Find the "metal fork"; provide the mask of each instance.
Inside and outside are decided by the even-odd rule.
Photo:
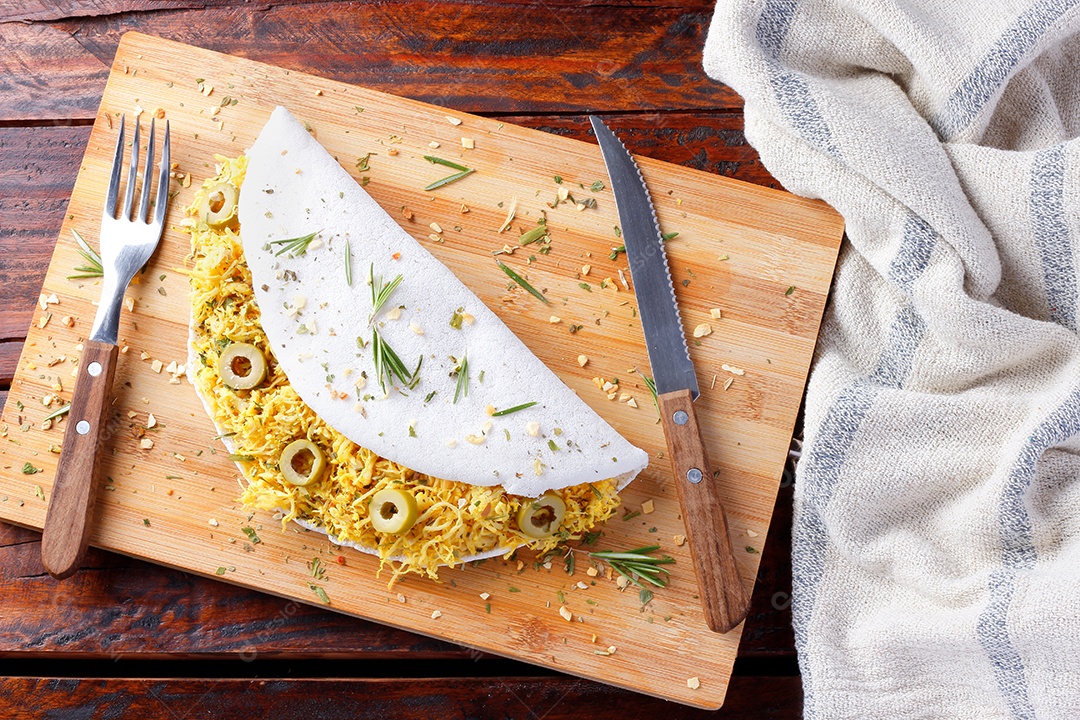
[[[140,132],[137,119],[132,141],[127,184],[121,215],[116,217],[118,195],[123,165],[125,120],[122,116],[101,225],[100,240],[103,271],[102,294],[89,339],[85,341],[42,539],[42,561],[49,573],[58,579],[66,578],[76,570],[84,555],[89,541],[97,492],[96,481],[101,445],[109,412],[111,391],[118,353],[117,341],[120,315],[124,293],[133,276],[149,259],[155,250],[162,234],[167,203],[170,154],[169,126],[166,122],[153,217],[148,219],[156,126],[151,119],[148,145],[142,171],[143,185],[137,214],[131,218],[140,153]]]

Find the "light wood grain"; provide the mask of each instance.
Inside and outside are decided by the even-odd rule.
[[[176,170],[195,177],[190,188],[176,182],[160,249],[127,293],[135,307],[121,318],[121,345],[93,545],[316,605],[310,582],[325,588],[332,609],[692,705],[715,708],[723,701],[741,630],[720,636],[706,630],[689,553],[672,539],[684,533],[660,424],[647,389],[633,369],[649,370],[633,296],[618,279],[626,259],[609,260],[617,221],[611,192],[581,189],[606,175],[596,146],[131,33],[118,51],[46,281],[45,292],[58,295],[49,324],[39,327],[46,312],[37,310],[2,417],[8,435],[0,446],[0,519],[41,529],[66,422],[43,431],[45,395],[69,396],[79,344],[87,335],[100,288],[92,281],[65,280],[79,260],[69,231],[75,228],[95,246],[118,113],[161,108],[171,123]],[[187,355],[186,237],[174,229],[200,180],[213,174],[213,154],[241,154],[279,101],[286,104],[353,175],[370,177],[367,189],[382,206],[473,289],[547,365],[630,441],[648,450],[654,462],[622,495],[629,512],[651,498],[656,512],[607,523],[596,549],[622,549],[657,542],[676,559],[671,583],[642,609],[638,594],[587,577],[588,557],[579,549],[573,577],[557,561],[550,570],[499,560],[443,572],[441,584],[411,578],[389,591],[372,557],[333,547],[321,536],[289,527],[238,505],[237,475],[190,385],[153,370],[151,360],[185,362]],[[690,347],[703,391],[697,405],[703,436],[726,483],[720,488],[745,588],[752,589],[843,228],[837,215],[820,203],[639,157],[664,229],[681,233],[668,247],[680,306],[687,327],[710,321],[715,331]],[[528,265],[528,278],[554,302],[551,308],[512,288],[491,261],[491,252],[516,241],[518,226],[529,228],[545,210],[553,239],[551,252]],[[429,194],[421,190],[441,172],[421,158],[439,141],[437,154],[478,169],[472,176]],[[596,209],[546,208],[555,197],[557,173],[578,198],[595,197]],[[593,377],[616,378],[638,406],[610,399],[593,385]],[[501,235],[497,233],[512,197],[518,196],[518,224]],[[313,579],[307,564],[316,556],[327,566],[327,579]],[[507,259],[517,269],[526,268],[527,247]],[[558,614],[560,590],[575,620],[567,622]],[[431,221],[443,227],[445,243],[429,240]],[[371,152],[370,171],[358,173],[355,160]],[[213,94],[201,94],[195,78],[204,78]],[[244,528],[253,528],[262,542],[252,545]],[[720,369],[724,362],[745,372],[737,376]],[[474,139],[475,150],[462,150],[461,137]],[[211,115],[227,96],[238,101]],[[710,319],[710,308],[723,309],[723,320]],[[140,448],[140,436],[152,438],[153,449]],[[690,676],[700,677],[700,689],[686,687]],[[490,614],[478,594],[490,592]],[[23,474],[24,462],[42,472]],[[594,653],[615,645],[612,656]],[[149,412],[158,424],[147,431]]]

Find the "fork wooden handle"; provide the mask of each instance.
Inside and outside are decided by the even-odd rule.
[[[100,457],[100,446],[105,434],[110,405],[111,392],[118,354],[118,346],[98,341],[86,340],[73,395],[42,538],[42,562],[52,577],[63,579],[74,573],[86,552],[91,531],[93,514],[98,489],[96,481]]]
[[[696,571],[706,622],[711,630],[722,633],[731,630],[745,618],[749,607],[749,600],[742,583],[730,540],[725,514],[708,459],[689,389],[658,395],[658,401],[693,563]]]

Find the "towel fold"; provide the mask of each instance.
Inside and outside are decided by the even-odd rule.
[[[1080,1],[788,0],[719,0],[703,58],[707,72],[744,96],[746,135],[771,173],[793,193],[824,199],[845,216],[847,231],[806,397],[804,455],[797,469],[793,557],[793,615],[808,718],[1079,718],[1080,706],[1080,341],[1077,335],[1080,236]]]

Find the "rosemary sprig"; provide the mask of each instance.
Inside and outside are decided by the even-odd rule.
[[[352,264],[351,247],[348,239],[346,238],[344,255],[345,267],[345,273],[347,285],[351,287],[352,283]]]
[[[468,365],[467,353],[462,356],[456,367],[457,381],[453,402],[455,405],[462,396],[467,397],[469,388]]]
[[[646,582],[657,587],[666,587],[666,580],[661,574],[670,575],[669,571],[660,565],[674,564],[675,560],[669,556],[655,557],[649,554],[660,549],[660,545],[652,545],[623,552],[609,551],[589,552],[590,557],[597,558],[605,561],[617,572],[639,588],[644,588],[640,581]]]
[[[274,254],[278,257],[288,251],[292,257],[296,257],[304,255],[308,247],[321,230],[307,235],[274,241],[269,242],[270,245],[282,245],[283,247]]]
[[[67,276],[68,279],[81,279],[99,277],[103,277],[103,269],[101,257],[82,237],[73,227],[71,231],[79,247],[78,251],[86,265],[73,268],[77,274]]]
[[[537,400],[529,402],[494,412],[491,417],[498,417],[508,415],[531,407],[537,404]]]
[[[464,177],[476,171],[457,163],[433,156],[424,156],[425,159],[434,164],[439,164],[457,170],[455,174],[445,177],[430,184],[423,189],[426,191],[433,190],[451,183]]]
[[[423,356],[421,356],[415,369],[411,373],[401,359],[382,337],[378,326],[374,321],[376,316],[386,303],[394,291],[404,281],[401,273],[388,283],[384,283],[382,277],[374,277],[373,264],[369,268],[368,281],[371,287],[372,303],[372,312],[369,319],[372,329],[372,350],[376,376],[383,391],[385,394],[387,381],[393,383],[395,378],[408,387],[414,388],[419,379],[419,370],[422,364]]]
[[[551,304],[542,293],[536,289],[511,268],[498,259],[495,263],[515,282],[531,294],[539,299],[546,304]]]
[[[377,279],[373,273],[373,263],[369,269],[368,283],[371,287],[372,303],[373,308],[371,315],[372,319],[378,314],[396,288],[400,285],[403,280],[403,276],[399,274],[392,280],[388,283],[384,284],[381,275]]]
[[[386,381],[393,382],[395,377],[403,384],[411,389],[417,384],[419,377],[418,373],[422,364],[423,357],[421,356],[415,369],[410,372],[401,359],[381,336],[376,327],[373,331],[372,344],[376,375],[384,394],[386,390]]]

